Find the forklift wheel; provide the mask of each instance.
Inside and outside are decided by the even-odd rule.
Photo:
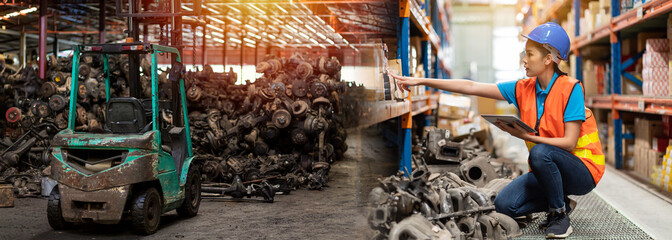
[[[184,217],[192,217],[197,215],[200,204],[201,198],[201,174],[196,166],[192,166],[189,170],[185,186],[185,197],[184,201],[181,206],[176,209],[179,216]]]
[[[159,225],[162,212],[162,202],[158,192],[155,188],[151,187],[139,192],[133,199],[133,203],[131,211],[131,221],[134,231],[139,234],[144,235],[152,234],[157,231]]]
[[[54,188],[51,193],[49,197],[47,209],[47,214],[49,225],[55,230],[64,230],[70,228],[73,224],[72,222],[68,222],[64,220],[62,215],[60,203],[60,196],[58,188]]]

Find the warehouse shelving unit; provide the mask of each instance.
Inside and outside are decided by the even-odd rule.
[[[421,47],[421,56],[424,69],[425,77],[445,78],[449,77],[450,69],[441,59],[441,53],[442,49],[449,46],[449,16],[443,6],[450,2],[441,0],[425,0],[424,5],[432,7],[421,7],[416,0],[399,0],[399,16],[397,30],[397,58],[401,60],[402,76],[410,76],[409,52],[411,31],[420,32],[422,38]],[[395,118],[399,120],[399,125],[397,139],[400,152],[400,158],[399,169],[407,174],[411,173],[411,130],[413,117],[422,114],[426,115],[423,125],[428,125],[432,110],[438,108],[438,92],[433,89],[426,88],[425,95],[417,96],[408,96],[406,100],[398,102],[394,100],[382,101],[376,101],[371,108],[370,121],[366,125],[378,123]],[[435,61],[430,63],[431,54],[435,54]]]
[[[399,22],[397,37],[397,58],[401,60],[402,76],[410,76],[410,66],[409,52],[411,27],[410,22],[414,23],[413,26],[417,28],[422,36],[421,46],[423,66],[425,66],[425,77],[430,77],[429,64],[429,53],[433,49],[436,53],[440,53],[443,46],[446,46],[446,39],[442,38],[444,27],[435,29],[428,15],[427,6],[424,12],[415,0],[399,0]],[[398,144],[400,151],[400,159],[399,170],[405,172],[408,176],[412,170],[411,163],[412,146],[411,145],[411,132],[413,116],[424,112],[426,119],[431,115],[431,109],[437,108],[438,95],[428,96],[435,90],[427,89],[424,97],[407,98],[409,108],[408,111],[399,116],[400,127],[398,133]],[[443,11],[439,14],[431,14],[442,24],[449,22],[442,17],[448,17],[438,1],[428,1],[424,3],[435,11]],[[436,62],[435,66],[439,66],[435,71],[443,70],[441,77],[446,77],[449,72],[447,66],[445,66],[437,54]],[[424,124],[428,124],[426,120]]]
[[[623,70],[633,64],[642,54],[637,54],[630,59],[622,60],[621,47],[622,37],[631,37],[642,31],[663,27],[666,17],[672,10],[672,0],[652,0],[646,1],[641,5],[621,14],[620,8],[621,4],[619,0],[611,0],[611,19],[609,24],[599,27],[588,33],[580,35],[581,0],[574,0],[570,7],[567,0],[556,0],[542,15],[537,21],[527,21],[539,24],[555,19],[549,17],[562,6],[573,8],[574,14],[574,40],[572,41],[571,52],[576,58],[575,69],[577,79],[583,80],[580,49],[590,46],[610,44],[610,80],[611,90],[609,94],[596,96],[586,96],[585,101],[588,108],[611,110],[614,129],[615,155],[614,164],[617,169],[624,168],[622,140],[629,137],[623,135],[623,122],[620,116],[620,112],[629,112],[662,115],[672,115],[672,97],[653,97],[638,95],[622,95],[621,85],[623,80],[631,81],[641,86],[642,81]],[[523,26],[527,31],[531,30],[531,26]]]
[[[578,36],[573,45],[575,50],[589,45],[602,43],[608,39],[611,47],[611,94],[606,96],[590,96],[586,97],[587,106],[597,108],[608,109],[612,110],[612,118],[614,129],[615,155],[614,164],[617,169],[622,169],[624,166],[622,146],[622,141],[625,137],[623,133],[623,122],[620,116],[621,111],[666,115],[672,114],[672,98],[639,96],[622,95],[621,82],[624,76],[641,86],[642,83],[622,70],[635,61],[631,59],[621,62],[621,36],[635,34],[666,15],[672,10],[672,0],[656,0],[650,1],[621,15],[619,7],[620,1],[612,0],[612,19],[610,24],[599,28],[584,36]],[[577,72],[581,72],[581,64],[576,64]],[[610,102],[604,100],[611,98]],[[578,26],[578,20],[574,23]],[[579,51],[574,51],[575,55]]]

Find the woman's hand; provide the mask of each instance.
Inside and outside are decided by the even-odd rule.
[[[392,78],[396,79],[396,83],[398,87],[399,88],[410,92],[410,86],[414,86],[419,85],[422,83],[416,78],[401,76],[395,74],[391,71],[388,68],[387,72]]]
[[[498,120],[495,125],[504,131],[510,134],[515,137],[525,140],[530,136],[527,132],[527,131],[517,124],[513,124],[513,127],[507,123],[504,122],[500,120]]]

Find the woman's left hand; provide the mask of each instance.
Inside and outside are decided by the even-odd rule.
[[[517,124],[513,124],[513,128],[508,124],[499,120],[501,121],[497,121],[495,125],[504,131],[510,134],[515,137],[525,140],[530,136],[527,132],[527,131]]]

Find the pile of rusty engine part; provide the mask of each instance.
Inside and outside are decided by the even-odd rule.
[[[437,172],[451,172],[456,174],[466,181],[478,187],[482,187],[492,180],[498,178],[505,178],[514,179],[521,175],[522,171],[511,160],[502,158],[493,159],[491,156],[472,134],[467,137],[457,141],[452,138],[448,130],[437,128],[428,128],[419,152],[415,156],[423,159],[430,171]]]
[[[247,183],[264,180],[274,186],[275,191],[287,193],[293,189],[304,186],[313,189],[320,189],[327,183],[330,164],[342,158],[347,148],[345,141],[347,137],[339,102],[349,85],[340,80],[340,62],[334,57],[305,58],[298,53],[289,58],[267,57],[256,66],[256,71],[264,74],[253,82],[247,81],[243,84],[235,85],[236,75],[231,72],[221,74],[213,73],[207,66],[203,71],[186,75],[187,88],[186,92],[190,110],[189,119],[192,127],[192,136],[195,152],[205,161],[202,172],[205,176],[206,183],[230,183],[235,187],[237,176],[240,181]]]
[[[499,191],[512,180],[501,178],[493,180],[481,188],[464,181],[455,174],[450,172],[440,173],[431,173],[422,168],[412,172],[409,179],[400,172],[396,175],[388,177],[380,181],[380,186],[373,189],[368,197],[371,206],[368,219],[370,225],[377,233],[376,239],[506,239],[516,237],[522,234],[517,222],[508,216],[495,212],[494,199]]]
[[[287,193],[294,188],[305,186],[318,190],[327,183],[330,163],[342,158],[347,149],[346,134],[339,102],[350,85],[340,80],[340,62],[335,58],[321,57],[310,59],[297,54],[288,59],[268,57],[256,67],[263,76],[255,81],[236,86],[236,74],[232,72],[214,73],[208,64],[202,71],[184,73],[194,151],[198,158],[205,159],[202,172],[206,182],[228,184],[227,190],[238,188],[236,177],[248,188],[253,183],[273,185],[274,191]],[[6,114],[0,122],[0,130],[5,134],[0,140],[0,182],[12,183],[26,195],[39,193],[39,179],[48,162],[50,141],[57,132],[67,127],[69,106],[72,58],[52,58],[48,62],[47,79],[40,80],[36,69],[29,67],[16,70],[0,62],[0,111]],[[101,57],[97,55],[84,55],[80,63],[75,130],[96,133],[104,132],[102,125],[105,119],[105,79]],[[110,96],[129,97],[129,62],[127,57],[109,56]],[[141,97],[151,97],[149,63],[143,58],[141,65],[142,72],[140,77]],[[159,94],[163,100],[173,95],[167,88],[167,70],[159,74]],[[256,191],[266,202],[272,194]],[[170,113],[162,112],[162,118],[171,119]]]
[[[376,239],[508,239],[522,234],[515,220],[505,215],[495,212],[494,199],[501,189],[522,173],[511,161],[500,159],[491,160],[490,154],[480,145],[473,135],[456,142],[445,129],[429,128],[420,151],[412,156],[415,171],[411,172],[407,178],[401,171],[396,175],[380,180],[380,186],[373,189],[369,196],[370,209],[369,216],[369,224],[377,233]]]
[[[70,86],[72,58],[61,58],[57,59],[52,56],[48,61],[47,79],[39,79],[37,69],[30,67],[15,69],[0,61],[0,112],[5,113],[4,118],[0,120],[0,132],[4,133],[0,140],[0,182],[7,182],[13,184],[19,196],[39,196],[42,173],[49,163],[50,141],[57,132],[67,127],[70,92]],[[104,110],[105,90],[102,61],[98,55],[83,56],[80,66],[80,71],[77,103],[79,107],[76,116],[78,124],[77,130],[98,131],[102,132],[101,124],[104,118]],[[126,87],[127,71],[128,60],[111,57],[109,63],[112,91],[118,95],[129,95]]]

